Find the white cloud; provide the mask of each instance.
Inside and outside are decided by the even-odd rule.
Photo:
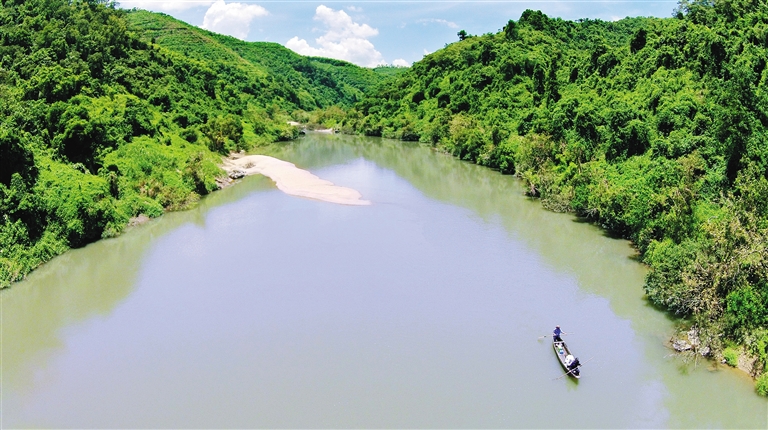
[[[381,54],[367,38],[378,35],[378,30],[366,24],[360,24],[353,22],[351,17],[342,10],[335,11],[323,5],[317,7],[314,19],[323,23],[327,28],[326,34],[314,40],[319,47],[313,47],[305,40],[294,37],[287,41],[285,46],[301,55],[329,57],[343,60],[367,67],[374,67],[381,64],[386,64]]]
[[[425,48],[423,51],[425,56],[430,54],[432,53]]]
[[[348,6],[347,9],[348,10],[352,12],[358,12],[358,13],[363,11],[362,7],[350,6]]]
[[[251,22],[254,18],[268,15],[269,13],[266,9],[260,6],[252,4],[251,5],[239,3],[225,3],[224,0],[218,0],[210,6],[204,17],[202,28],[219,33],[230,35],[243,40],[246,38],[250,30],[250,26]]]
[[[165,11],[163,12],[180,11],[200,7],[207,7],[213,4],[215,1],[198,0],[200,1],[178,0],[166,0],[162,1],[152,0],[134,0],[132,1],[120,1],[119,6],[126,9],[137,8],[155,11]]]
[[[450,28],[456,28],[460,27],[454,22],[449,21],[442,19],[436,19],[433,18],[429,19],[421,19],[417,21],[417,23],[421,23],[426,25],[428,23],[435,23],[448,26]]]
[[[399,67],[408,67],[411,65],[406,60],[402,59],[395,59],[392,63],[392,65]]]

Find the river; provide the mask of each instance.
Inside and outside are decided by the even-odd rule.
[[[267,178],[253,176],[203,199],[195,209],[169,214],[122,234],[64,254],[32,273],[26,280],[1,292],[2,427],[105,428],[397,427],[654,428],[768,428],[768,401],[755,394],[751,379],[739,371],[707,361],[685,362],[664,346],[677,322],[643,299],[644,269],[630,244],[572,216],[544,211],[539,202],[524,197],[520,181],[414,144],[370,138],[313,134],[272,153],[337,184],[359,190],[372,206],[346,206],[283,195]],[[547,336],[557,323],[570,334],[564,338],[584,364],[581,379],[564,378]]]

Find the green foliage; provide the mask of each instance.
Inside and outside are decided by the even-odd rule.
[[[768,329],[768,115],[768,55],[765,31],[768,26],[768,11],[759,3],[718,0],[711,2],[682,2],[674,19],[628,18],[613,23],[587,19],[574,22],[550,18],[539,11],[526,10],[518,22],[510,20],[500,33],[463,39],[425,57],[350,109],[338,128],[371,135],[420,140],[463,159],[518,175],[525,181],[529,195],[541,197],[544,207],[585,216],[614,233],[634,241],[650,269],[645,285],[649,300],[687,317],[708,334],[714,348],[721,338],[748,345],[753,332]]]
[[[756,391],[759,395],[764,396],[768,396],[768,373],[765,373],[758,378],[756,382]]]
[[[511,40],[512,41],[516,40],[518,38],[518,34],[517,25],[514,20],[509,20],[507,24],[504,28],[504,33],[507,39]]]
[[[279,44],[266,42],[245,42],[235,38],[206,31],[181,22],[169,16],[143,11],[133,11],[126,17],[132,28],[141,33],[144,41],[163,48],[175,54],[171,58],[175,62],[184,58],[190,65],[175,65],[176,74],[184,79],[194,72],[193,64],[204,65],[213,76],[208,89],[211,94],[225,98],[236,106],[245,109],[243,95],[256,99],[262,107],[276,102],[281,108],[291,110],[298,108],[308,111],[333,105],[348,106],[361,99],[364,93],[377,85],[382,77],[373,70],[359,67],[343,61],[323,58],[301,56]],[[165,106],[173,102],[173,97],[180,94],[163,87],[154,97],[160,105]]]
[[[381,78],[388,78],[396,76],[407,70],[407,67],[395,66],[378,66],[373,69],[373,72]],[[364,92],[369,93],[372,88],[370,88]],[[376,85],[373,86],[375,89]]]
[[[233,151],[237,151],[241,149],[243,138],[243,128],[242,124],[238,118],[231,115],[224,117],[215,117],[209,118],[208,122],[201,127],[201,131],[209,140],[209,147],[212,151],[224,154]]]
[[[11,180],[14,174],[20,174],[25,177],[31,176],[31,171],[34,167],[34,155],[31,150],[22,144],[18,131],[13,130],[3,127],[0,131],[0,183],[6,186],[10,185]]]
[[[41,210],[51,217],[46,228],[65,236],[68,246],[79,247],[98,239],[109,236],[120,230],[129,219],[118,211],[114,201],[110,196],[107,181],[102,177],[74,169],[66,165],[51,162],[42,165],[40,176],[36,185],[35,194],[40,197]]]
[[[287,124],[292,110],[351,105],[386,76],[342,61],[302,57],[275,43],[248,43],[202,30],[161,14],[114,9],[114,2],[100,1],[32,0],[3,2],[0,8],[0,289],[20,279],[36,267],[64,250],[118,234],[131,217],[143,214],[153,217],[194,204],[200,197],[218,188],[215,177],[224,174],[218,167],[222,154],[298,137],[298,129]]]
[[[723,351],[723,357],[728,365],[734,367],[738,366],[739,350],[735,348],[731,347],[726,347]]]

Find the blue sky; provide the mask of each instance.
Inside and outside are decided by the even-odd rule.
[[[499,0],[493,1],[339,1],[175,0],[136,0],[119,2],[120,6],[126,8],[136,7],[165,13],[194,25],[249,41],[277,42],[305,55],[315,55],[343,59],[359,65],[371,67],[380,64],[407,65],[457,39],[456,33],[463,29],[472,35],[499,31],[509,19],[517,20],[525,9],[541,10],[549,16],[572,20],[583,18],[614,20],[629,16],[669,17],[677,4],[676,0],[656,1],[548,1],[532,2]]]

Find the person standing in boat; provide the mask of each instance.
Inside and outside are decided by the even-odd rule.
[[[562,341],[561,336],[560,338],[562,332],[559,325],[556,325],[556,327],[553,332],[553,341],[557,342],[561,342]]]

